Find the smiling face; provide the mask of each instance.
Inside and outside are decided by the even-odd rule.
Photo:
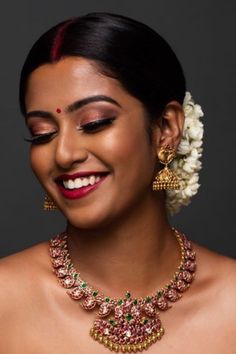
[[[147,120],[144,109],[141,103],[123,89],[117,80],[101,75],[91,61],[81,58],[68,57],[53,64],[45,64],[33,71],[29,78],[26,97],[27,124],[33,138],[30,157],[33,170],[43,187],[56,203],[70,223],[76,227],[86,228],[106,224],[142,203],[152,193],[151,184],[154,174],[156,159],[156,149],[151,145],[147,132]]]

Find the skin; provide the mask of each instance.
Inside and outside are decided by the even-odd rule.
[[[179,263],[179,247],[167,219],[163,192],[153,192],[151,187],[153,179],[159,167],[156,156],[161,146],[170,145],[176,149],[181,139],[184,117],[181,106],[175,101],[169,103],[160,118],[156,117],[152,132],[151,143],[147,133],[147,117],[142,103],[126,92],[119,82],[100,74],[95,63],[81,58],[65,58],[54,64],[46,64],[35,70],[30,76],[26,97],[27,112],[46,111],[51,118],[31,116],[26,122],[32,134],[54,133],[51,140],[43,144],[31,146],[30,158],[33,171],[44,188],[56,203],[67,220],[68,244],[72,260],[85,279],[109,296],[117,298],[124,296],[125,291],[130,290],[134,297],[146,296],[169,282]],[[51,270],[47,241],[0,260],[0,285],[8,284],[9,294],[0,293],[0,324],[4,339],[0,344],[0,353],[90,353],[94,352],[107,353],[107,349],[90,339],[88,332],[96,315],[94,311],[88,312],[83,310],[69,298]],[[161,313],[161,319],[167,333],[162,340],[149,348],[148,353],[156,353],[158,347],[159,353],[235,353],[235,322],[236,268],[235,261],[207,250],[195,244],[198,265],[197,276],[190,288],[170,311]],[[103,183],[95,190],[82,199],[68,200],[60,193],[55,179],[63,173],[74,173],[81,171],[105,171],[109,173]],[[67,108],[76,101],[94,95],[106,95],[118,102],[118,106],[108,102],[96,102],[90,103],[72,112]],[[80,130],[83,125],[94,120],[115,116],[114,122],[92,135]],[[61,108],[61,113],[57,113],[57,108]]]

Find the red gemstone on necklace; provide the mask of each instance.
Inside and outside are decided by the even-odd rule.
[[[67,292],[74,300],[78,300],[82,298],[84,296],[84,292],[80,287],[76,287],[72,290]]]
[[[96,301],[94,297],[90,296],[86,298],[82,304],[82,305],[85,310],[89,310],[93,309],[96,305]]]
[[[111,306],[110,305],[106,303],[102,303],[100,306],[99,311],[98,313],[100,317],[105,317],[110,314],[111,310]]]
[[[146,314],[150,317],[154,317],[156,315],[156,311],[154,306],[152,305],[154,304],[148,303],[144,305],[143,309]]]
[[[179,279],[174,283],[175,290],[176,288],[179,292],[183,292],[188,289],[189,285],[189,284],[184,281],[185,280]]]
[[[69,289],[67,288],[71,288],[74,285],[75,281],[75,279],[71,276],[69,275],[67,276],[61,280],[60,279],[60,283],[64,286],[62,287]]]
[[[155,303],[160,310],[164,311],[168,309],[169,307],[168,301],[166,300],[164,296],[161,297],[155,300]]]
[[[60,278],[62,278],[68,274],[68,272],[67,268],[62,266],[55,270],[56,275]]]
[[[172,302],[174,302],[178,300],[181,296],[182,295],[178,294],[176,290],[172,289],[168,290],[168,291],[166,295],[168,299]]]
[[[62,251],[60,247],[56,247],[54,248],[50,248],[50,255],[54,258],[59,257],[57,256],[61,256]]]
[[[61,113],[61,109],[59,108],[57,108],[56,111],[57,113]]]

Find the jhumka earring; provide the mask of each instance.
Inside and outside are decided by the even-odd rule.
[[[174,159],[175,155],[175,151],[171,148],[168,146],[164,147],[161,147],[160,151],[158,153],[158,158],[161,163],[165,165],[163,169],[159,171],[155,178],[153,182],[152,188],[154,191],[159,190],[165,190],[170,189],[175,190],[180,189],[180,184],[179,179],[173,171],[168,168],[169,163]]]
[[[50,211],[58,209],[57,208],[56,204],[55,204],[51,198],[47,195],[46,195],[44,199],[43,209],[46,211]]]

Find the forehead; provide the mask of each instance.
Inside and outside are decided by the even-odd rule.
[[[26,98],[26,106],[36,103],[42,104],[47,103],[49,99],[60,99],[61,104],[80,98],[88,96],[92,94],[106,94],[122,96],[127,96],[128,94],[122,87],[119,82],[116,80],[101,74],[95,62],[83,58],[75,57],[69,57],[52,64],[44,64],[32,72],[29,78],[27,87]]]

